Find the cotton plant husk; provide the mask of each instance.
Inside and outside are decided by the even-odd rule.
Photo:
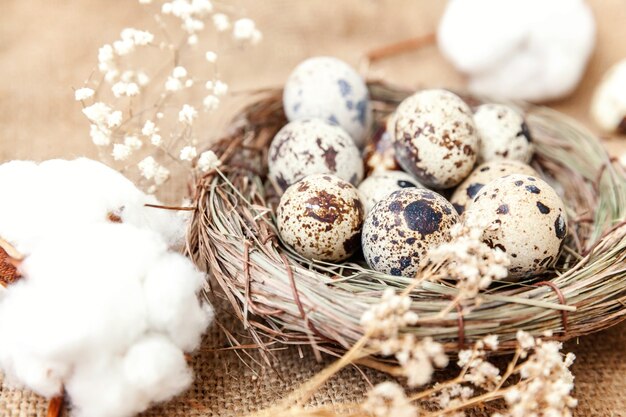
[[[378,302],[385,289],[392,288],[400,292],[417,280],[411,278],[392,276],[373,271],[363,263],[347,262],[334,264],[308,261],[282,244],[276,229],[272,209],[279,198],[267,178],[267,150],[274,135],[286,122],[282,107],[282,90],[255,91],[252,102],[235,117],[227,135],[210,147],[219,157],[222,164],[209,172],[192,178],[195,189],[195,209],[187,238],[187,250],[198,266],[210,271],[215,292],[226,299],[260,348],[276,343],[311,345],[317,352],[338,354],[354,345],[364,335],[360,320],[363,313]],[[598,138],[570,118],[548,108],[512,103],[524,111],[534,140],[535,154],[532,165],[564,198],[569,218],[569,233],[555,267],[546,274],[516,283],[495,283],[477,298],[449,308],[458,291],[452,283],[439,280],[430,283],[427,276],[417,276],[418,285],[411,289],[412,309],[419,317],[418,323],[405,330],[421,338],[429,336],[443,344],[447,352],[454,352],[490,334],[499,336],[501,354],[514,349],[516,332],[521,329],[538,336],[550,331],[553,339],[562,341],[599,331],[620,322],[626,312],[626,268],[623,263],[626,256],[626,174],[621,166],[609,157]],[[385,119],[401,100],[413,92],[381,82],[369,82],[370,92],[375,115],[374,131],[384,128]],[[485,100],[463,96],[471,106]]]

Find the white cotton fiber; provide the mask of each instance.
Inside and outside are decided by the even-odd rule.
[[[109,222],[109,213],[119,216],[123,222],[154,231],[160,234],[170,246],[175,246],[182,240],[185,230],[185,217],[177,212],[148,207],[144,204],[159,204],[155,198],[142,192],[133,183],[118,172],[101,163],[83,158],[71,161],[63,160],[50,160],[38,164],[24,161],[13,161],[0,165],[0,184],[3,184],[3,194],[12,204],[0,204],[0,231],[4,239],[11,242],[22,253],[30,253],[30,248],[40,237],[53,233],[60,233],[66,228],[85,224]]]
[[[469,89],[475,93],[499,98],[538,101],[560,98],[571,93],[581,80],[595,42],[595,22],[589,6],[582,0],[451,0],[441,20],[438,31],[438,42],[441,52],[460,71],[469,75]]]
[[[123,177],[111,174],[110,169],[88,160],[52,161],[40,164],[18,162],[0,166],[0,181],[11,178],[12,201],[0,201],[0,236],[29,251],[19,269],[23,277],[0,293],[0,369],[5,375],[7,383],[25,387],[49,398],[66,391],[76,417],[130,417],[144,410],[152,403],[166,400],[180,393],[192,383],[192,374],[183,354],[198,347],[203,333],[213,317],[212,308],[199,300],[205,278],[186,257],[169,249],[173,236],[183,233],[166,222],[170,221],[182,228],[184,224],[167,211],[144,211],[143,202],[151,200]],[[122,224],[106,220],[107,210],[121,204],[135,217],[122,217]],[[103,195],[89,189],[97,183]]]

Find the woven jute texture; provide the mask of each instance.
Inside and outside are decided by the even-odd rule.
[[[85,0],[0,0],[0,162],[12,159],[41,159],[55,157],[95,156],[79,106],[73,100],[71,87],[78,87],[93,69],[98,47],[114,39],[124,26],[142,27],[150,18],[135,1]],[[346,0],[332,2],[324,0],[233,0],[243,7],[264,31],[265,38],[261,46],[251,51],[244,62],[224,63],[220,71],[235,89],[280,85],[295,64],[309,55],[336,55],[356,65],[364,51],[391,42],[429,33],[434,29],[446,2],[429,0]],[[243,352],[223,349],[230,345],[218,327],[214,325],[207,334],[201,349],[193,354],[192,364],[196,374],[196,382],[190,391],[169,403],[147,411],[144,415],[152,417],[238,416],[273,403],[325,365],[316,361],[310,350],[291,348],[273,351],[273,369],[262,366],[250,358],[238,359]],[[574,372],[576,376],[577,416],[626,416],[626,325],[618,325],[612,329],[571,342],[565,348],[578,354]],[[594,86],[602,74],[612,63],[626,56],[626,9],[622,0],[596,0],[591,3],[599,23],[598,46],[584,81],[572,97],[550,105],[588,124],[588,103]],[[441,57],[432,46],[378,63],[370,74],[404,85],[462,87],[463,79]],[[333,379],[313,400],[313,404],[330,404],[359,399],[370,385],[383,377],[374,372],[349,368]],[[32,417],[45,415],[47,401],[26,391],[10,389],[3,385],[0,391],[0,417]],[[218,315],[222,324],[233,332],[242,332],[223,306]],[[605,142],[613,154],[620,155],[626,148],[621,138],[608,138]],[[485,415],[489,410],[472,414]]]

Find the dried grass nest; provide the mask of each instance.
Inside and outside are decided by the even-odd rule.
[[[377,273],[354,261],[337,264],[315,263],[305,260],[282,244],[276,230],[272,207],[278,199],[266,180],[268,147],[274,135],[286,122],[282,106],[282,90],[258,92],[254,99],[233,121],[228,135],[210,147],[223,161],[220,167],[199,178],[194,178],[196,207],[188,235],[188,251],[194,261],[213,275],[212,284],[220,296],[225,297],[260,347],[278,343],[311,345],[319,351],[337,353],[352,346],[364,333],[359,321],[363,313],[380,300],[383,291],[390,287],[400,291],[414,280]],[[598,331],[620,322],[626,313],[626,172],[608,154],[595,136],[564,115],[543,107],[523,106],[537,148],[532,166],[561,193],[569,213],[569,234],[555,270],[525,282],[494,285],[481,296],[482,302],[453,309],[448,308],[456,290],[452,283],[425,281],[410,293],[413,311],[420,315],[418,323],[407,330],[420,337],[429,336],[442,343],[447,351],[454,352],[489,334],[498,334],[502,353],[514,347],[516,333],[520,328],[536,336],[550,330],[556,340],[565,340]],[[384,128],[384,119],[410,92],[372,81],[369,85],[375,116],[374,130]],[[465,97],[471,105],[481,102]],[[442,317],[439,313],[447,307],[449,312]]]

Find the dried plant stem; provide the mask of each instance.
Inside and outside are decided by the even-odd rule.
[[[52,398],[49,402],[46,417],[60,417],[61,411],[63,407],[64,399],[63,395]]]
[[[374,62],[396,55],[421,48],[425,46],[433,44],[436,40],[436,34],[433,32],[428,34],[392,43],[373,49],[366,53],[366,57],[369,62]]]

